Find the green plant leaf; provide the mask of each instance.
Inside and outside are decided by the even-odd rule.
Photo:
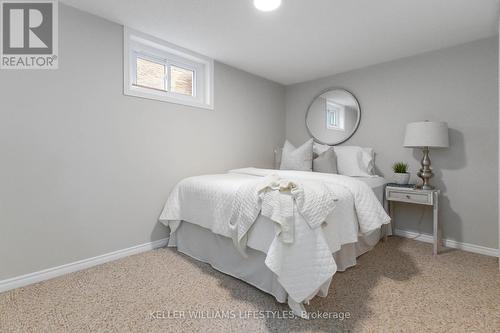
[[[403,162],[395,162],[392,167],[394,172],[397,173],[407,173],[408,169],[408,164]]]

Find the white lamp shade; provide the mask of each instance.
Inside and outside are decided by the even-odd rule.
[[[449,147],[448,127],[446,122],[438,122],[425,121],[421,122],[415,122],[407,124],[406,129],[404,143],[404,147],[420,147],[443,148]]]

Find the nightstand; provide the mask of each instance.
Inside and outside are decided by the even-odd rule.
[[[427,190],[417,189],[410,187],[399,186],[388,184],[385,191],[385,197],[389,210],[389,214],[392,220],[393,235],[394,233],[394,215],[393,202],[401,202],[431,206],[433,207],[433,254],[436,255],[438,254],[441,241],[441,232],[438,223],[438,198],[441,191],[436,189],[432,190]]]

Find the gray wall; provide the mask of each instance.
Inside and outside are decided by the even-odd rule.
[[[360,102],[362,110],[362,118],[358,132],[344,144],[374,147],[377,154],[376,161],[379,174],[388,177],[392,175],[391,166],[393,162],[401,160],[410,163],[410,170],[414,176],[419,167],[420,151],[402,147],[406,123],[425,119],[447,121],[450,128],[450,149],[430,152],[436,177],[432,180],[442,191],[440,212],[445,237],[459,241],[494,248],[498,247],[498,105],[498,36],[438,51],[390,62],[287,87],[286,92],[286,136],[296,146],[309,138],[304,123],[306,108],[316,94],[329,87],[341,87],[353,92]],[[399,204],[396,210],[396,226],[400,229],[431,233],[431,209],[423,207]]]
[[[437,175],[434,181],[444,192],[442,199],[442,214],[446,238],[497,248],[497,201],[498,73],[498,40],[494,38],[292,86],[285,90],[282,86],[219,63],[215,64],[215,111],[210,111],[122,95],[122,28],[118,25],[60,4],[60,69],[53,71],[2,71],[0,75],[0,280],[102,254],[166,237],[166,230],[156,223],[157,218],[172,186],[183,177],[247,166],[272,167],[273,148],[283,143],[286,99],[286,135],[296,145],[308,138],[304,123],[305,108],[319,91],[331,86],[346,87],[360,99],[363,115],[359,131],[346,143],[373,147],[377,152],[377,165],[381,174],[391,176],[390,165],[398,159],[410,162],[413,174],[417,169],[420,152],[402,148],[404,126],[407,122],[424,119],[449,121],[452,148],[431,154]],[[400,206],[396,213],[398,228],[430,232],[430,211],[410,206]]]
[[[110,22],[60,4],[60,69],[52,71],[2,71],[0,75],[0,280],[125,248],[166,237],[165,228],[157,224],[157,218],[173,185],[183,177],[205,173],[215,173],[244,166],[273,167],[273,148],[284,141],[285,104],[284,87],[219,63],[215,63],[215,111],[210,111],[123,95],[122,50],[122,27]]]

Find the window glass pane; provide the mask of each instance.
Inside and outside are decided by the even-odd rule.
[[[170,70],[171,74],[171,91],[177,93],[186,95],[193,96],[193,84],[194,72],[191,70],[178,67],[172,65]]]
[[[165,83],[165,65],[158,63],[150,61],[137,57],[137,73],[136,85],[151,88],[162,90],[166,90]]]

